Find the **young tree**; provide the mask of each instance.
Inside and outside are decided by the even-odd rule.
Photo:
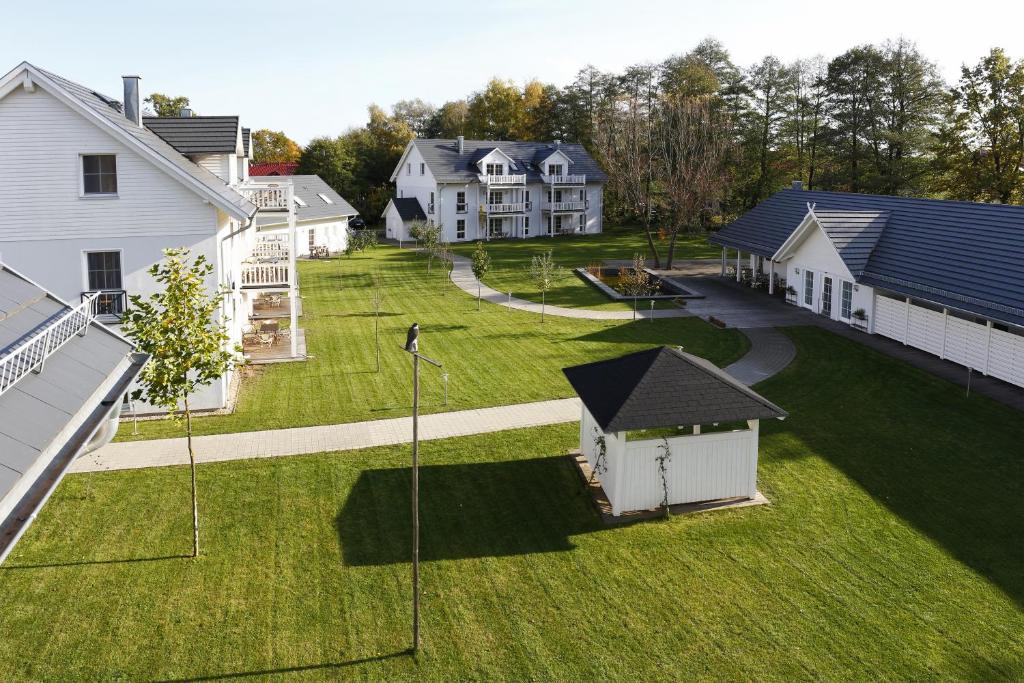
[[[223,376],[231,367],[241,348],[228,348],[229,335],[222,321],[216,321],[215,316],[220,305],[220,294],[208,294],[206,279],[213,273],[213,266],[200,254],[191,263],[189,250],[183,249],[165,249],[165,260],[149,268],[149,273],[163,289],[146,299],[134,294],[123,319],[123,330],[150,359],[138,378],[140,388],[133,392],[133,397],[167,410],[170,417],[179,421],[178,410],[183,412],[190,465],[193,520],[193,558],[199,555],[199,528],[195,457],[192,442],[192,418],[189,396]]]
[[[472,256],[472,271],[478,282],[478,311],[480,310],[481,292],[481,282],[489,270],[491,265],[491,258],[482,241],[477,241]]]
[[[728,163],[735,147],[727,115],[708,98],[675,99],[666,102],[660,131],[661,151],[661,172],[670,240],[665,267],[671,270],[678,234],[685,229],[698,229],[702,219],[722,196],[728,184]]]
[[[374,272],[373,277],[373,283],[371,293],[371,300],[374,311],[375,354],[376,358],[376,371],[380,373],[380,352],[379,321],[380,309],[384,299],[384,289],[383,282],[378,272]]]
[[[544,322],[546,299],[546,293],[553,286],[554,282],[560,275],[562,269],[553,261],[553,251],[549,250],[540,254],[533,256],[529,270],[530,276],[535,286],[542,293],[542,301],[541,322]]]
[[[412,237],[419,242],[421,246],[421,250],[427,258],[427,273],[431,272],[432,261],[438,253],[439,245],[441,241],[441,227],[433,224],[422,221],[414,221],[410,226],[409,232]]]
[[[303,150],[298,145],[281,131],[274,131],[267,129],[260,129],[252,132],[251,136],[252,146],[252,160],[257,163],[284,162],[294,162],[299,160]]]
[[[170,96],[160,93],[153,93],[144,99],[144,103],[150,105],[154,114],[159,117],[169,118],[174,117],[179,117],[183,108],[189,107],[190,101],[188,97],[184,96]]]

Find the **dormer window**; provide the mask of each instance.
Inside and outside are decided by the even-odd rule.
[[[117,191],[116,156],[112,154],[90,154],[81,156],[82,162],[82,191],[84,195],[116,195]]]
[[[318,196],[324,203],[329,204],[333,204],[333,201],[327,196],[323,193],[318,193]]]
[[[557,176],[563,175],[563,164],[548,164],[548,175]]]
[[[486,175],[504,175],[504,164],[498,163],[493,164],[489,163],[490,164],[486,164]]]

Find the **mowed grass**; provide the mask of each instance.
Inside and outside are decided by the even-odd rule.
[[[639,226],[606,227],[605,232],[595,235],[542,237],[526,240],[501,240],[484,243],[492,259],[492,268],[484,280],[485,284],[504,293],[511,292],[514,297],[540,302],[541,294],[530,278],[528,270],[533,256],[551,250],[556,263],[562,267],[562,272],[546,295],[546,303],[562,307],[607,310],[626,310],[632,308],[632,303],[614,302],[574,273],[572,269],[611,260],[631,260],[636,253],[648,254],[647,240]],[[722,248],[708,244],[706,235],[681,235],[677,241],[676,259],[719,258]],[[470,258],[476,243],[461,243],[453,246],[453,252]],[[667,242],[659,243],[658,247],[663,259],[667,251]],[[669,307],[668,303],[658,307]]]
[[[762,424],[760,486],[773,504],[614,528],[601,527],[564,452],[577,445],[577,426],[565,425],[422,444],[422,522],[423,652],[416,660],[401,653],[410,644],[409,447],[203,465],[198,468],[204,556],[191,561],[187,467],[68,476],[0,572],[0,680],[664,680],[1019,680],[1024,676],[1022,420],[1013,411],[819,329],[791,329],[799,350],[796,363],[758,388],[791,412],[789,420]]]
[[[303,315],[300,319],[312,358],[305,362],[255,366],[242,385],[236,410],[232,415],[203,417],[193,421],[197,435],[327,424],[403,416],[411,413],[411,360],[402,349],[409,326],[417,321],[421,328],[421,351],[445,364],[443,371],[424,365],[421,371],[421,411],[427,413],[562,398],[574,395],[560,368],[611,357],[659,344],[680,345],[723,366],[742,356],[749,346],[745,337],[734,330],[719,330],[696,318],[647,321],[592,321],[548,316],[542,324],[539,316],[485,303],[478,312],[475,299],[453,286],[438,262],[427,275],[425,258],[411,251],[381,246],[364,255],[300,262]],[[131,437],[131,429],[121,428],[119,439],[181,436],[181,426],[167,420],[139,422],[140,437]],[[376,371],[372,285],[375,274],[383,284],[384,298],[380,317],[381,371]],[[445,406],[442,372],[449,375],[448,402]]]

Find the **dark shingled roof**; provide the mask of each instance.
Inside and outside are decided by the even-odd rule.
[[[605,432],[618,432],[627,430],[785,417],[787,413],[706,360],[687,353],[665,347],[658,347],[616,358],[562,369],[588,410]]]
[[[858,282],[1013,324],[1024,325],[1024,206],[1020,206],[835,192],[804,191],[788,189],[776,193],[708,239],[713,243],[771,258],[808,213],[808,203],[815,205],[815,214],[833,216],[840,213],[874,212],[880,217],[861,238],[860,253],[873,236],[876,241],[860,273],[850,267]],[[877,237],[871,235],[884,211],[889,214]]]
[[[242,127],[242,134],[243,150],[244,156],[249,157],[250,155],[250,144],[251,132],[250,128]]]
[[[231,153],[236,152],[239,129],[239,116],[199,116],[197,117],[143,117],[143,125],[177,150],[180,154]]]
[[[824,230],[836,248],[840,256],[855,278],[859,278],[862,273],[875,246],[885,227],[889,217],[889,211],[832,211],[816,209],[814,213],[818,223]]]
[[[398,211],[400,216],[404,221],[415,220],[426,220],[426,216],[417,198],[392,198],[391,201]]]
[[[458,153],[458,141],[453,139],[416,139],[411,142],[420,152],[435,178],[439,182],[475,182],[479,173],[475,163],[492,150],[499,149],[516,162],[516,168],[506,170],[510,174],[527,174],[527,182],[540,182],[541,169],[536,166],[535,159],[547,157],[557,149],[565,154],[572,162],[571,168],[564,170],[568,173],[587,175],[587,182],[606,182],[607,176],[582,145],[574,143],[561,143],[557,148],[549,142],[528,142],[465,140],[463,153]]]

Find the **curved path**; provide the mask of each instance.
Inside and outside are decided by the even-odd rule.
[[[635,314],[630,310],[599,310],[568,308],[548,305],[544,307],[545,315],[570,318],[602,320],[632,320]],[[469,258],[453,255],[453,268],[451,272],[451,279],[456,286],[476,298],[478,283],[472,272],[472,263]],[[483,300],[510,308],[540,314],[542,308],[541,304],[513,297],[483,285],[480,290]],[[652,315],[656,318],[671,318],[691,316],[692,314],[682,309],[667,309],[650,311],[637,311],[636,318],[650,319]]]

